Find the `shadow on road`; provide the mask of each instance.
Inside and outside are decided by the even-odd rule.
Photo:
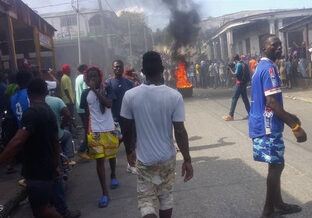
[[[207,149],[215,148],[219,147],[233,145],[237,143],[231,142],[226,142],[223,140],[227,138],[228,137],[224,137],[220,138],[217,142],[219,143],[207,145],[194,146],[190,146],[190,151],[195,151]]]
[[[254,170],[248,166],[239,158],[225,160],[215,156],[211,157],[193,157],[194,178],[189,183],[184,183],[180,176],[181,166],[183,161],[178,161],[176,170],[177,174],[176,179],[177,184],[174,195],[175,200],[174,217],[185,218],[208,218],[212,217],[223,218],[247,218],[260,217],[263,207],[266,191],[266,179]],[[311,201],[306,204],[302,205],[303,211],[294,217],[310,217],[306,214],[311,214]],[[283,197],[286,202],[300,204],[297,199],[283,190]]]

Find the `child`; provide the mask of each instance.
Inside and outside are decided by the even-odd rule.
[[[86,92],[82,94],[80,107],[89,111],[89,124],[88,145],[90,158],[96,159],[96,164],[98,176],[101,184],[103,195],[99,201],[98,205],[100,208],[107,207],[109,202],[108,189],[105,180],[105,159],[115,158],[119,142],[117,138],[112,134],[115,128],[111,110],[112,100],[108,97],[111,93],[107,87],[105,88],[101,85],[102,81],[102,73],[99,68],[92,67],[87,69],[84,72],[86,84],[91,88],[83,92]],[[111,167],[111,188],[117,188],[119,184],[115,174],[115,165]]]

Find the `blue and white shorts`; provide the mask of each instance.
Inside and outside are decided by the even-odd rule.
[[[279,164],[284,163],[284,152],[285,148],[282,133],[271,133],[271,134],[252,139],[253,143],[253,156],[255,161],[256,161]]]

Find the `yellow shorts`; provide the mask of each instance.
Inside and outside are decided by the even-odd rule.
[[[138,207],[143,217],[149,214],[153,214],[158,215],[158,208],[161,210],[165,210],[173,208],[173,189],[175,181],[175,172],[176,158],[174,158],[162,163],[150,166],[145,166],[138,160],[137,165],[138,174],[137,181]]]
[[[111,133],[96,133],[90,132],[87,137],[88,141],[89,154],[90,158],[95,159],[103,158],[108,159],[116,157],[119,145],[119,141],[117,137],[116,137]]]

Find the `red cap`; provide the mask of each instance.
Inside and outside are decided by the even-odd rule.
[[[71,71],[71,69],[69,65],[67,64],[66,64],[62,66],[62,70],[63,74],[69,74]]]

